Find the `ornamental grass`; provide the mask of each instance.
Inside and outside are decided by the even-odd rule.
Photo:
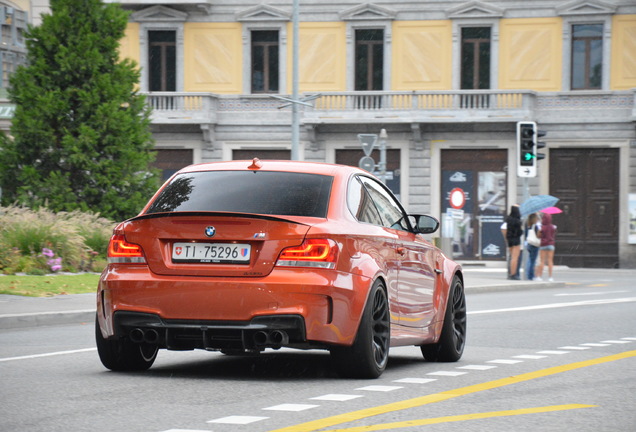
[[[32,275],[41,275],[62,272],[100,272],[106,264],[106,251],[115,223],[96,214],[77,211],[55,213],[45,208],[35,210],[19,206],[0,207],[0,273],[7,274],[22,273]]]

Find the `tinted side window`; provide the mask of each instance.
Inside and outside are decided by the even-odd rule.
[[[150,206],[147,213],[171,212],[198,212],[203,211],[251,213],[259,214],[316,217],[322,218],[326,217],[333,178],[329,176],[301,173],[262,171],[257,172],[247,171],[209,171],[182,174],[174,178]]]
[[[348,189],[347,200],[348,207],[357,220],[364,223],[375,224],[373,225],[383,226],[383,223],[378,211],[370,197],[368,192],[362,185],[357,177],[355,177],[350,181]]]
[[[395,229],[407,230],[407,222],[403,212],[400,206],[394,198],[381,186],[377,182],[366,177],[362,177],[361,180],[363,183],[380,214],[383,226]]]

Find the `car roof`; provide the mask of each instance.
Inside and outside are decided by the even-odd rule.
[[[204,163],[191,165],[182,169],[177,173],[188,173],[193,172],[230,170],[235,171],[251,170],[256,171],[274,171],[289,172],[308,173],[333,176],[348,176],[354,173],[370,175],[371,174],[358,168],[349,166],[324,163],[298,161],[276,160],[262,160],[255,158],[252,160],[242,160]]]

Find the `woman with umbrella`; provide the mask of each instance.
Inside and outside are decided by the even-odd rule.
[[[539,236],[541,239],[541,244],[539,250],[539,262],[536,271],[536,280],[542,280],[543,269],[544,265],[548,267],[548,280],[552,283],[553,262],[555,251],[555,246],[556,226],[552,222],[552,215],[548,213],[543,213],[542,220],[542,224]]]
[[[509,259],[508,279],[520,280],[519,271],[519,260],[521,249],[521,237],[523,233],[521,215],[520,210],[518,205],[513,205],[509,214],[506,218],[501,228],[502,232],[507,241],[510,261]]]

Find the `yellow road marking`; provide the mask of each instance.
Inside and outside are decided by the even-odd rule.
[[[382,414],[418,407],[432,403],[444,401],[457,397],[527,381],[577,369],[619,360],[636,356],[636,350],[617,354],[540,370],[515,376],[508,377],[488,382],[415,398],[337,415],[271,431],[272,432],[313,432],[322,429]]]
[[[510,416],[560,411],[576,409],[596,407],[596,405],[567,404],[565,405],[560,405],[512,410],[499,411],[483,413],[449,416],[427,419],[422,419],[399,422],[339,429],[332,429],[328,432],[366,432],[381,431],[411,427],[453,422]]]

